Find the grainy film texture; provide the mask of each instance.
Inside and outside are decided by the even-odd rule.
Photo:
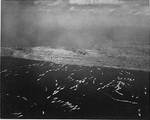
[[[142,119],[146,120],[149,119],[149,91],[150,69],[150,0],[2,0],[1,3],[2,16],[1,45],[0,55],[1,59],[0,80],[1,111],[0,118],[6,118],[51,119],[73,118],[84,119]]]

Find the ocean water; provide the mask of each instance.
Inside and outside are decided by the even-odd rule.
[[[97,118],[117,118],[122,119],[126,118],[131,119],[135,118],[144,119],[149,119],[149,79],[150,75],[149,72],[138,71],[121,69],[108,68],[96,66],[85,66],[73,65],[57,64],[50,62],[27,60],[18,58],[8,57],[1,57],[1,69],[0,73],[1,77],[1,101],[2,105],[1,110],[1,117],[4,118],[56,118],[84,118],[88,119]]]
[[[116,69],[109,67],[72,65],[60,64],[56,64],[52,62],[39,61],[10,57],[3,57],[1,59],[0,81],[1,111],[0,117],[5,118],[84,118],[88,119],[97,118],[109,118],[148,119],[149,117],[149,85],[150,71],[138,71],[123,69]],[[141,2],[142,5],[135,3],[130,4],[130,2],[125,4],[119,5],[79,6],[69,5],[65,3],[53,4],[51,2],[47,2],[32,0],[25,1],[11,0],[2,0],[2,47],[19,48],[41,46],[48,46],[53,48],[76,49],[88,49],[101,50],[102,54],[109,55],[117,56],[122,55],[135,58],[137,55],[138,60],[135,60],[135,64],[146,65],[145,59],[149,59],[149,40],[150,26],[149,8]],[[124,63],[126,67],[128,65]],[[123,57],[121,61],[125,58]]]

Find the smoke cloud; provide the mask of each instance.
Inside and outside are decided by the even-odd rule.
[[[7,4],[3,3],[2,10],[2,46],[9,47],[22,47],[45,46],[49,46],[54,48],[61,47],[68,49],[74,48],[91,49],[98,49],[102,47],[126,46],[128,46],[132,44],[143,45],[149,44],[150,34],[150,24],[148,19],[143,17],[143,18],[136,16],[116,16],[99,13],[87,12],[76,11],[72,12],[67,8],[63,8],[57,7],[49,9],[30,5],[26,5],[15,2],[7,2]],[[105,9],[100,9],[103,10]]]

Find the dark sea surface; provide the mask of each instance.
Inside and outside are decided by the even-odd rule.
[[[127,118],[131,119],[136,118],[142,119],[140,118],[149,119],[149,84],[150,72],[137,71],[120,69],[107,68],[94,66],[90,67],[86,66],[71,65],[57,64],[50,62],[36,61],[10,57],[1,57],[1,69],[0,73],[1,77],[1,105],[2,103],[1,112],[1,117],[4,118],[56,118],[114,118],[120,118],[118,119]]]

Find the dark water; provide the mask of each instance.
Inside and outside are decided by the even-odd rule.
[[[132,71],[128,70],[107,68],[97,67],[91,67],[72,65],[55,64],[51,62],[47,62],[28,60],[21,59],[9,57],[1,57],[1,101],[2,99],[1,116],[3,118],[131,118],[141,118],[148,119],[149,115],[149,72],[136,71]]]

